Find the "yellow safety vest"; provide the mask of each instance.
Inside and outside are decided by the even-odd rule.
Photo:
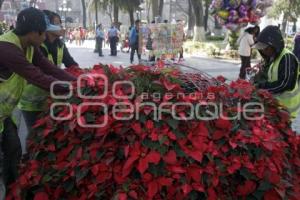
[[[299,64],[298,66],[298,73],[297,75],[298,79],[293,89],[279,94],[276,94],[275,97],[280,103],[282,105],[286,107],[290,113],[293,118],[296,118],[298,113],[300,109],[300,96],[299,77],[300,73]],[[284,49],[281,53],[279,57],[272,63],[268,71],[268,81],[272,83],[278,80],[278,74],[279,66],[280,62],[285,55],[288,54],[293,54],[292,52],[287,49]]]
[[[47,105],[47,98],[49,97],[49,93],[46,91],[38,87],[31,84],[28,84],[25,88],[23,92],[22,96],[18,105],[18,108],[25,111],[43,111],[46,109]],[[57,50],[57,66],[61,66],[63,59],[63,47],[59,47]],[[45,44],[40,45],[45,49],[48,55],[48,59],[54,64],[54,62],[52,54],[50,54],[48,49]]]
[[[6,118],[11,117],[13,111],[16,107],[24,89],[27,83],[27,81],[22,77],[15,73],[13,73],[8,79],[2,82],[0,82],[0,133],[2,133],[4,129],[4,121]],[[0,41],[5,42],[11,43],[15,45],[23,51],[19,37],[11,31],[8,32],[0,36]],[[26,57],[28,61],[28,62],[32,63],[32,61],[34,53],[34,48],[31,46],[26,49]]]

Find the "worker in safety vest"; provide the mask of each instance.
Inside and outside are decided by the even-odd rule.
[[[61,20],[60,16],[52,11],[44,10],[44,12],[48,19],[48,23],[46,34],[46,38],[45,42],[41,45],[40,49],[44,56],[48,58],[48,60],[60,68],[63,63],[67,68],[72,67],[78,67],[78,65],[71,56],[67,48],[64,43],[60,38],[64,35],[64,30],[62,29]],[[47,109],[47,100],[49,96],[49,92],[39,87],[35,86],[29,83],[25,88],[22,95],[21,99],[17,107],[21,110],[25,120],[28,131],[29,131],[36,121],[40,113],[46,109]]]
[[[277,26],[267,26],[258,36],[257,41],[253,47],[259,50],[260,53],[264,59],[264,63],[261,71],[256,77],[256,84],[258,88],[265,89],[272,93],[274,96],[278,100],[280,104],[287,108],[293,118],[296,117],[300,108],[300,99],[299,76],[300,75],[299,64],[297,58],[291,51],[285,48],[284,40],[282,36],[281,32]]]
[[[27,83],[35,85],[45,90],[50,91],[51,84],[57,81],[76,81],[75,77],[60,69],[45,58],[39,48],[46,38],[46,33],[47,23],[43,12],[34,8],[28,8],[21,11],[18,15],[15,29],[0,36],[0,123],[0,200],[5,199],[5,189],[4,187],[15,181],[18,176],[18,166],[21,156],[21,147],[16,126],[11,117],[13,111],[16,107],[20,99],[24,89]],[[62,84],[55,84],[53,91],[57,94],[62,94],[69,93],[69,88]]]

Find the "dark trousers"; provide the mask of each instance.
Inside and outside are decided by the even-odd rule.
[[[117,54],[117,43],[118,37],[112,37],[111,36],[110,41],[111,55],[114,56],[118,55]]]
[[[97,49],[99,56],[103,56],[102,50],[103,44],[103,38],[97,37],[96,39],[97,45]]]
[[[134,59],[135,50],[137,53],[139,61],[141,58],[141,54],[139,54],[138,49],[139,49],[138,45],[132,45],[131,47],[130,62],[132,63]]]
[[[29,132],[29,136],[30,135],[32,128],[37,120],[39,115],[42,113],[38,111],[22,111],[22,114],[24,118],[28,132]]]
[[[7,186],[14,182],[15,182],[18,177],[18,167],[20,163],[22,154],[21,145],[17,130],[17,128],[13,121],[12,122],[11,118],[7,118],[4,122],[4,130],[0,135],[0,175],[2,178],[5,185]]]
[[[251,59],[250,55],[249,57],[244,56],[240,56],[242,64],[241,62],[241,65],[239,77],[241,79],[246,79],[246,72],[247,68],[250,68],[251,66]]]

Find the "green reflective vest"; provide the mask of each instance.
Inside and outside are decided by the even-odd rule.
[[[300,109],[300,96],[299,77],[296,82],[295,86],[292,90],[288,91],[275,95],[275,97],[280,103],[281,104],[287,108],[293,118],[297,117],[298,112]],[[274,82],[278,80],[278,75],[279,65],[282,58],[287,54],[293,54],[292,52],[287,49],[284,49],[280,55],[271,65],[268,72],[268,81],[270,82]],[[298,65],[298,73],[297,78],[300,74],[300,70]]]
[[[24,90],[21,98],[18,105],[18,108],[25,111],[43,111],[46,109],[47,105],[47,99],[49,96],[49,92],[46,91],[38,87],[31,84],[28,84],[25,88]],[[57,50],[57,66],[61,66],[63,59],[63,47],[59,47]],[[54,63],[53,56],[50,54],[48,49],[45,44],[40,45],[45,49],[48,55],[48,59],[53,63]]]
[[[11,117],[13,111],[17,105],[19,100],[26,85],[27,81],[22,77],[15,73],[13,73],[8,79],[1,82],[0,83],[0,133],[2,133],[4,129],[4,120],[9,117]],[[16,35],[11,31],[0,36],[0,41],[5,42],[11,43],[15,45],[23,51],[19,37]],[[32,63],[32,61],[34,53],[34,48],[29,46],[26,50],[26,57],[28,61],[28,62]]]

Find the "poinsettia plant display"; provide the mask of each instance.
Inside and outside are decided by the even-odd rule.
[[[199,73],[183,73],[177,69],[161,68],[152,69],[142,66],[134,66],[127,69],[122,69],[111,66],[97,66],[89,70],[72,69],[72,73],[78,76],[88,72],[89,75],[81,76],[79,83],[74,83],[73,96],[61,102],[70,103],[59,106],[51,106],[55,120],[48,112],[37,123],[29,142],[30,159],[24,162],[20,169],[20,177],[16,183],[11,186],[7,199],[20,199],[25,197],[38,200],[55,199],[117,199],[121,200],[138,199],[210,199],[263,199],[267,200],[286,199],[298,199],[300,195],[300,140],[290,128],[289,115],[268,92],[256,89],[247,82],[240,80],[225,85],[223,78],[209,79]],[[66,119],[57,120],[59,116]]]

